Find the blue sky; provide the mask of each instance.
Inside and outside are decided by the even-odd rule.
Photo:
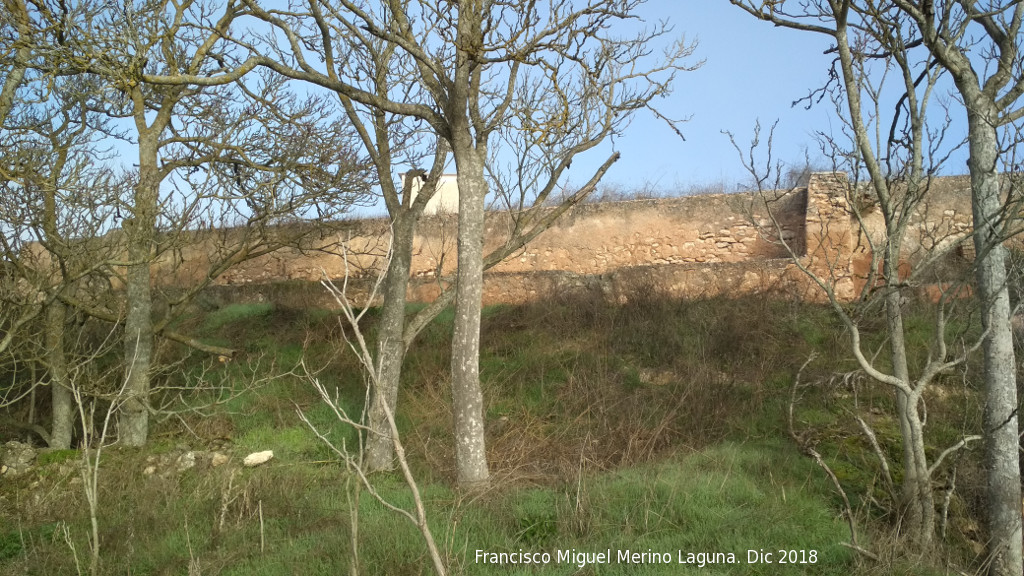
[[[823,53],[831,45],[824,35],[781,29],[760,21],[724,0],[648,0],[640,6],[639,15],[650,23],[666,18],[674,27],[674,33],[698,44],[691,63],[705,62],[699,69],[679,75],[672,95],[658,105],[666,117],[690,119],[680,127],[686,139],[682,141],[668,126],[648,113],[639,113],[623,135],[603,147],[576,159],[569,174],[569,187],[583,183],[614,146],[623,156],[605,177],[604,183],[627,191],[650,186],[666,194],[680,194],[700,187],[736,190],[752,181],[724,131],[732,132],[742,147],[749,143],[758,120],[766,128],[777,121],[773,154],[776,159],[802,166],[807,151],[813,160],[821,160],[814,132],[837,133],[840,125],[830,102],[825,101],[808,110],[802,105],[791,104],[825,82],[832,58]]]
[[[648,114],[638,117],[614,146],[624,154],[605,179],[628,188],[646,182],[666,190],[681,190],[690,186],[722,182],[732,186],[750,181],[732,145],[722,131],[731,131],[742,145],[749,142],[758,119],[765,126],[778,120],[774,155],[782,160],[802,163],[805,148],[817,157],[813,131],[830,131],[835,119],[828,101],[806,111],[802,106],[792,107],[792,102],[824,82],[831,58],[822,54],[829,46],[827,37],[777,28],[755,19],[723,0],[650,0],[641,12],[646,20],[669,19],[677,33],[698,42],[695,58],[706,60],[701,69],[680,75],[673,95],[660,105],[669,117],[691,117],[682,127],[685,142]]]
[[[682,193],[694,186],[725,184],[730,191],[751,181],[723,130],[731,131],[742,145],[749,142],[758,119],[766,126],[778,120],[774,155],[781,160],[802,164],[806,148],[815,156],[814,130],[829,131],[834,119],[828,101],[810,110],[790,104],[824,81],[831,59],[822,53],[830,44],[824,36],[781,29],[759,21],[724,0],[651,0],[641,5],[640,16],[649,22],[667,19],[674,28],[674,33],[698,44],[691,63],[705,62],[697,71],[679,74],[673,94],[657,106],[668,118],[691,118],[681,126],[686,142],[649,113],[639,113],[625,133],[606,146],[576,159],[569,175],[570,186],[587,180],[596,166],[606,159],[612,146],[623,155],[605,177],[604,183],[628,190],[650,185],[666,193]],[[135,146],[125,146],[127,156],[135,161]],[[367,212],[382,212],[382,206]]]

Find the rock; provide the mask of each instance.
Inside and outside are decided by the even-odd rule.
[[[274,455],[272,450],[266,450],[268,451],[257,452],[247,455],[243,461],[243,465],[247,467],[254,467],[263,464],[273,458]]]
[[[180,473],[192,468],[196,465],[196,456],[194,452],[190,451],[183,454],[176,459],[175,464],[176,471]]]
[[[218,467],[225,464],[229,461],[229,457],[226,455],[218,452],[214,452],[211,457],[211,467]]]
[[[16,441],[11,441],[4,444],[0,457],[0,464],[4,469],[3,474],[8,475],[13,477],[21,475],[29,471],[36,457],[37,453],[36,449],[31,445]]]
[[[200,465],[204,465],[209,459],[209,452],[189,450],[187,446],[179,446],[176,451],[158,455],[151,455],[146,458],[146,465],[143,470],[143,474],[150,476],[156,475],[162,478],[166,478],[181,474]]]

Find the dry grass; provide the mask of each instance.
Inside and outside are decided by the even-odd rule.
[[[844,526],[798,527],[796,521],[821,522],[821,506],[836,504],[819,472],[784,441],[784,398],[795,371],[813,350],[822,359],[809,366],[804,378],[824,383],[807,391],[797,417],[837,473],[875,550],[890,550],[885,565],[856,567],[846,555],[825,573],[899,573],[912,564],[888,533],[896,521],[879,503],[875,458],[846,410],[865,410],[884,448],[899,453],[889,393],[869,384],[825,386],[831,374],[850,370],[843,332],[826,308],[757,298],[681,301],[640,289],[627,305],[609,305],[599,293],[563,296],[527,305],[488,308],[483,321],[481,371],[487,406],[488,450],[497,489],[478,501],[464,501],[450,490],[454,477],[448,379],[450,312],[428,327],[407,356],[397,420],[433,513],[455,531],[447,543],[456,566],[466,561],[459,551],[470,542],[508,548],[538,543],[606,548],[615,534],[634,534],[641,541],[720,542],[719,524],[692,525],[704,508],[727,516],[756,502],[794,547],[800,538],[841,539]],[[163,423],[152,451],[215,447],[243,457],[246,450],[272,448],[280,455],[272,466],[231,476],[227,469],[196,471],[169,477],[143,477],[146,453],[115,450],[104,456],[103,502],[109,503],[101,520],[107,573],[178,574],[194,555],[203,574],[245,573],[242,567],[268,574],[289,574],[287,566],[303,563],[309,572],[340,570],[338,558],[313,565],[309,559],[336,556],[348,538],[342,482],[336,465],[295,416],[296,405],[332,434],[347,434],[317,409],[316,394],[299,380],[283,378],[208,415]],[[244,358],[272,352],[278,370],[286,370],[303,354],[353,413],[358,415],[364,386],[353,360],[340,353],[340,328],[333,314],[270,304],[232,307],[199,322],[208,337],[240,348]],[[48,465],[46,477],[5,482],[0,517],[24,528],[23,560],[9,559],[15,573],[62,573],[69,569],[67,545],[54,535],[57,522],[80,523],[82,498],[72,482],[73,472]],[[968,565],[981,484],[975,453],[962,460],[944,557],[956,565]],[[965,416],[977,409],[971,382],[952,374],[929,400],[929,440],[938,447],[975,422]],[[373,509],[366,511],[366,539],[379,538],[380,566],[369,573],[419,574],[416,543]],[[676,512],[677,518],[648,531],[641,524],[679,504],[680,495],[667,486],[700,486],[709,477],[720,487]],[[805,520],[780,519],[795,491],[808,498]],[[272,562],[257,570],[261,505]],[[384,489],[401,498],[400,486],[384,475]],[[3,538],[20,540],[11,530]]]

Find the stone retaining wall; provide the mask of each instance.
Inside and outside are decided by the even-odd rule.
[[[554,226],[486,274],[485,303],[522,302],[553,291],[598,289],[613,299],[623,299],[636,289],[657,289],[684,297],[770,291],[809,297],[821,292],[796,266],[796,262],[835,284],[839,296],[850,299],[862,285],[871,265],[870,240],[879,240],[882,226],[878,210],[870,205],[870,194],[851,198],[844,175],[814,174],[806,188],[769,194],[722,194],[677,198],[584,204],[569,210]],[[295,248],[285,248],[233,266],[215,281],[222,286],[265,284],[286,281],[318,281],[322,276],[372,278],[380,271],[387,246],[388,223],[384,219],[344,222]],[[956,242],[970,231],[969,182],[962,176],[937,180],[908,237],[908,254]],[[439,292],[438,278],[454,271],[456,256],[456,216],[438,215],[424,218],[415,237],[410,299],[430,300]],[[210,243],[199,241],[158,265],[160,281],[189,284],[208,269]],[[501,246],[515,223],[507,212],[488,213],[485,249]],[[849,202],[862,202],[863,228],[853,219]],[[348,259],[340,257],[343,243]]]

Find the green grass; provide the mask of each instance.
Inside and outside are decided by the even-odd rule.
[[[37,455],[36,464],[41,467],[46,466],[64,463],[73,460],[77,460],[80,456],[79,450],[47,450]]]
[[[635,550],[671,553],[673,564],[641,566],[613,563],[588,567],[592,574],[679,574],[678,551],[733,553],[741,564],[704,568],[720,574],[774,574],[771,566],[745,564],[747,549],[815,549],[820,562],[800,567],[803,574],[849,574],[853,558],[837,543],[846,539],[845,524],[834,516],[829,495],[811,465],[784,446],[765,444],[724,444],[706,451],[625,470],[584,474],[577,482],[556,486],[504,490],[474,502],[463,502],[449,489],[436,483],[422,487],[433,530],[450,564],[463,574],[506,573],[510,568],[476,564],[476,552],[546,552],[556,559],[559,550],[604,551]],[[100,520],[109,539],[122,532],[137,534],[131,545],[111,544],[105,566],[109,573],[157,574],[185,572],[192,557],[207,571],[220,574],[291,574],[297,565],[310,574],[344,573],[352,554],[343,468],[277,463],[235,476],[224,531],[219,528],[222,501],[217,491],[227,495],[225,475],[188,473],[176,484],[156,480],[138,490],[146,501],[112,501]],[[362,492],[359,509],[360,558],[364,574],[422,574],[427,563],[424,546],[415,528]],[[381,495],[393,504],[410,510],[413,502],[404,484],[393,476],[377,476],[374,481]],[[48,567],[58,573],[71,567],[60,543],[37,540],[29,556],[50,553]],[[554,563],[528,571],[535,574],[576,573],[570,565]],[[79,521],[70,528],[80,541],[87,526]],[[260,552],[261,511],[264,552]]]
[[[397,421],[425,498],[433,532],[454,574],[775,574],[883,574],[891,567],[864,566],[838,543],[850,539],[836,496],[821,470],[796,450],[784,432],[790,387],[801,364],[813,351],[819,357],[803,374],[804,389],[796,409],[797,429],[815,441],[859,510],[887,497],[877,489],[877,461],[846,410],[855,407],[870,414],[882,445],[898,458],[898,428],[889,414],[893,402],[890,391],[863,381],[855,391],[828,384],[827,375],[851,369],[844,330],[827,308],[759,299],[680,301],[653,296],[612,307],[599,298],[560,299],[531,305],[489,307],[483,313],[481,366],[494,490],[476,499],[454,492],[448,344],[453,318],[450,309],[426,328],[406,357]],[[333,454],[298,417],[297,409],[337,445],[357,446],[354,430],[338,422],[307,379],[291,372],[304,359],[348,414],[358,420],[365,392],[365,378],[344,345],[334,312],[292,308],[276,302],[222,306],[197,319],[198,335],[241,350],[233,362],[214,366],[236,384],[276,376],[202,415],[183,415],[187,428],[171,420],[154,429],[159,441],[149,450],[104,452],[101,526],[105,574],[182,574],[196,561],[203,574],[347,574],[351,556],[351,479]],[[84,558],[88,528],[79,487],[42,483],[33,489],[31,478],[0,488],[0,521],[12,517],[4,502],[15,502],[24,528],[0,533],[0,573],[57,574],[75,572],[68,545],[52,531],[57,521],[66,521],[80,557]],[[358,501],[361,574],[413,575],[431,572],[417,529],[362,492]],[[478,565],[474,551],[515,552],[627,550],[671,553],[672,565],[611,563],[579,567],[566,563],[527,567]],[[237,461],[253,450],[274,450],[276,459],[257,469],[201,468],[170,477],[142,475],[149,455],[204,447],[214,440]],[[964,420],[964,396],[929,399],[931,453],[955,440]],[[795,567],[747,563],[747,550],[816,550],[818,563]],[[407,509],[413,504],[399,475],[379,474],[371,478],[382,496]],[[885,515],[865,513],[860,544],[886,546]],[[678,551],[733,553],[739,564],[679,565]],[[76,454],[68,450],[39,457],[46,466],[56,466]],[[919,344],[927,323],[915,316],[908,324]],[[196,357],[183,362],[180,373],[199,373]],[[371,336],[376,315],[369,313],[364,327]],[[969,514],[969,492],[957,509]]]
[[[263,317],[269,314],[274,308],[273,303],[249,303],[245,304],[231,304],[207,314],[203,329],[209,331],[214,331],[226,325],[250,319]]]

